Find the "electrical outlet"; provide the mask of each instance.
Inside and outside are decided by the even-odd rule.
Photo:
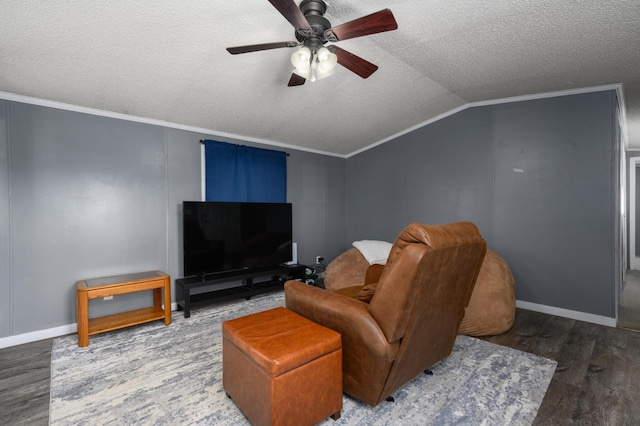
[[[316,256],[316,262],[314,263],[318,264],[324,261],[324,258],[321,256]]]
[[[107,296],[102,299],[104,300],[111,300],[113,299],[113,295],[109,296]]]

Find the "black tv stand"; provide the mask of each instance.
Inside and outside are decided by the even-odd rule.
[[[190,317],[191,309],[215,302],[242,298],[249,299],[253,296],[284,288],[284,282],[290,279],[298,279],[304,281],[306,266],[298,264],[294,265],[279,265],[274,267],[252,268],[208,274],[201,276],[197,276],[175,279],[176,300],[178,311],[184,310],[184,318]],[[242,281],[241,285],[227,288],[217,289],[202,293],[192,294],[192,290],[201,287],[231,282],[233,281]],[[254,282],[255,277],[270,277],[266,281]]]

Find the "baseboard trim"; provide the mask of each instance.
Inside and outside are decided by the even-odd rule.
[[[77,333],[77,324],[75,323],[58,327],[26,333],[23,334],[0,338],[0,349],[51,338],[59,337],[70,334]],[[173,312],[177,311],[177,303],[171,303],[171,311]]]
[[[571,310],[523,301],[516,300],[516,307],[541,313],[563,317],[596,324],[615,328],[617,324],[616,318],[608,317]]]
[[[31,332],[4,338],[0,338],[0,349],[23,344],[70,334],[78,332],[76,323],[67,325],[33,332]]]

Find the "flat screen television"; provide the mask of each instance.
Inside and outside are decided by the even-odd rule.
[[[184,277],[197,276],[226,271],[263,268],[279,265],[292,259],[292,205],[288,203],[220,202],[207,202],[185,201],[183,205],[183,227]]]

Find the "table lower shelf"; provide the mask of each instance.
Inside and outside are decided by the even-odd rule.
[[[88,319],[88,334],[91,335],[118,329],[133,325],[149,322],[156,320],[165,320],[165,311],[161,308],[155,306],[100,317]]]

